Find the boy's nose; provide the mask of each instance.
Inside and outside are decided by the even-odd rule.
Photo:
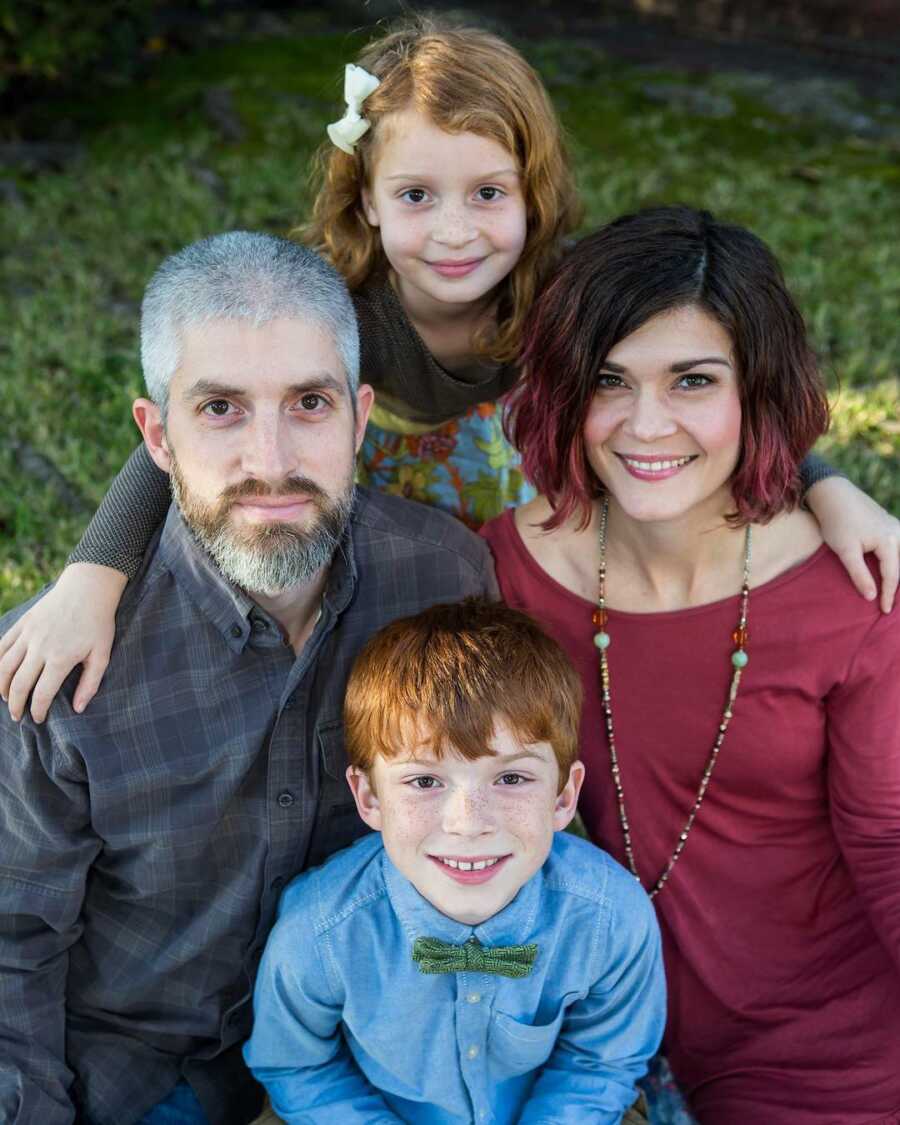
[[[443,829],[452,834],[470,836],[478,835],[492,828],[492,820],[487,801],[484,795],[477,791],[458,790],[448,796],[444,804]]]

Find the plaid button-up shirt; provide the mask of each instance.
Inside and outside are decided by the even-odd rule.
[[[452,518],[418,505],[360,490],[350,529],[332,565],[320,620],[298,657],[273,619],[226,581],[195,542],[174,507],[120,609],[116,645],[100,692],[81,716],[70,706],[77,674],[69,678],[44,725],[13,723],[0,705],[0,1118],[7,1125],[66,1125],[76,1118],[97,1125],[128,1125],[163,1098],[182,1077],[192,1083],[213,1125],[248,1122],[259,1109],[260,1093],[241,1061],[240,1046],[250,1031],[252,982],[284,883],[363,833],[344,776],[342,701],[350,664],[367,637],[384,624],[433,604],[475,594],[497,596],[488,547]],[[1,633],[22,610],[0,622]]]

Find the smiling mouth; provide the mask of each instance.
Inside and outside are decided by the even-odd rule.
[[[468,858],[430,855],[429,858],[448,876],[458,883],[469,884],[483,883],[494,877],[505,865],[506,861],[512,858],[510,854],[500,856],[485,856]]]
[[[452,277],[465,275],[473,271],[485,259],[481,258],[476,258],[458,261],[451,260],[433,261],[428,261],[427,264],[430,268],[443,275]]]
[[[661,479],[674,475],[696,459],[698,455],[690,455],[678,457],[635,457],[616,452],[615,456],[619,459],[630,474],[641,479]]]

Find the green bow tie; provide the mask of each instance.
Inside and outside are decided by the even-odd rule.
[[[449,944],[434,938],[423,937],[415,939],[412,956],[422,973],[433,974],[456,972],[478,972],[499,974],[513,978],[525,977],[530,973],[538,951],[536,944],[501,947],[484,947],[473,937],[462,945]]]

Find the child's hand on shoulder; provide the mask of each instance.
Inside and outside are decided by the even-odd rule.
[[[75,709],[80,713],[97,692],[108,664],[115,633],[115,612],[127,581],[124,575],[110,568],[90,563],[74,563],[65,568],[53,588],[27,611],[0,639],[0,695],[7,703],[11,717],[18,722],[25,714],[29,693],[31,697],[30,713],[35,722],[43,722],[54,697],[71,670],[80,662],[84,668],[72,701]]]

